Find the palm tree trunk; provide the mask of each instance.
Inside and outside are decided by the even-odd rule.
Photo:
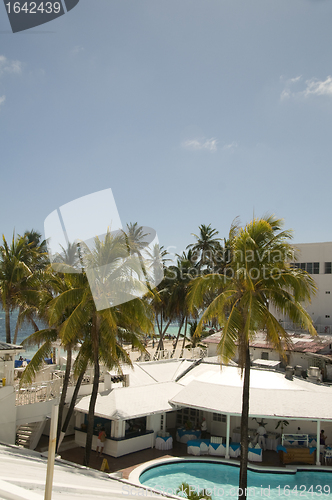
[[[238,500],[246,500],[247,480],[247,473],[248,451],[248,427],[249,411],[250,377],[250,358],[249,343],[247,343],[246,350],[244,373],[243,391],[242,398],[242,405],[241,428],[241,453],[240,466],[239,489],[239,493]]]
[[[71,367],[72,355],[72,351],[71,347],[67,347],[66,352],[67,350],[67,358],[65,374],[63,381],[61,396],[59,404],[59,411],[57,431],[57,444],[56,449],[57,449],[61,431],[62,419],[62,418],[65,402],[70,375]]]
[[[182,347],[180,355],[180,358],[184,357],[183,356],[185,346],[187,330],[188,318],[186,315],[185,320],[185,327],[184,336],[183,340]]]
[[[22,313],[23,309],[21,306],[19,309],[18,317],[16,322],[15,331],[14,335],[13,344],[16,344],[17,340],[18,333],[20,325],[20,314]]]
[[[72,416],[77,398],[81,384],[83,380],[85,370],[86,369],[82,370],[77,380],[68,411],[66,417],[66,418],[62,427],[61,433],[65,434]]]
[[[5,309],[5,320],[6,338],[6,343],[11,343],[11,339],[10,322],[10,311],[9,306],[6,302]]]
[[[175,353],[179,338],[180,334],[184,321],[184,316],[181,320],[181,321],[178,332],[175,343],[173,349],[173,351],[171,357],[173,357]]]
[[[92,392],[91,394],[89,407],[88,420],[87,435],[85,452],[84,463],[85,466],[89,466],[92,444],[94,425],[94,415],[95,405],[98,393],[99,379],[100,375],[99,358],[99,319],[95,313],[93,318],[92,335],[94,362],[94,376]]]
[[[169,320],[166,325],[166,326],[163,331],[160,335],[160,339],[156,349],[155,355],[159,350],[163,350],[164,344],[163,346],[163,342],[164,336],[170,323],[171,323],[171,319],[169,319]]]

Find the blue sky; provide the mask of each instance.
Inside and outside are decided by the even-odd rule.
[[[49,23],[25,32],[12,34],[4,5],[0,4],[0,143],[1,165],[0,232],[10,237],[14,228],[18,234],[32,227],[42,231],[45,218],[56,208],[77,198],[110,187],[113,192],[122,223],[133,222],[152,227],[157,231],[160,243],[178,252],[194,241],[190,233],[196,233],[200,224],[209,224],[218,229],[221,237],[227,236],[231,222],[238,215],[243,224],[255,216],[271,213],[285,219],[285,228],[294,228],[294,242],[330,241],[331,190],[332,46],[332,4],[323,0],[124,0],[80,0],[79,4],[67,14]]]

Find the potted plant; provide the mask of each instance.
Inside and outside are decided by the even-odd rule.
[[[279,420],[276,427],[274,428],[277,429],[280,427],[281,431],[281,434],[283,434],[284,426],[290,425],[288,424],[290,423],[286,420]]]

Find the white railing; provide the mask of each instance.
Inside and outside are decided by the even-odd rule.
[[[285,330],[292,331],[300,333],[308,333],[308,330],[306,330],[302,329],[299,325],[293,324],[292,322],[280,321],[280,323],[283,327]],[[315,330],[316,328],[317,333],[322,334],[332,334],[332,325],[320,324],[314,324]]]
[[[62,384],[62,380],[58,378],[50,381],[29,384],[25,384],[16,387],[16,406],[48,401],[60,397],[60,393]]]
[[[160,350],[155,353],[152,357],[153,360],[176,359],[198,359],[207,356],[207,348],[196,347],[194,348],[186,348],[182,351],[181,349],[177,349],[173,355],[173,350]],[[138,360],[143,361],[147,359],[140,359],[144,357],[143,356]]]

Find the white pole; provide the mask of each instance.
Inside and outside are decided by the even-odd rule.
[[[320,460],[320,420],[317,420],[316,437],[317,444],[316,453],[316,465],[321,465]]]
[[[225,458],[228,459],[230,458],[229,448],[230,432],[230,414],[227,414],[226,417],[226,453]]]
[[[53,405],[52,409],[50,430],[48,455],[47,470],[46,478],[45,493],[44,500],[51,500],[52,494],[53,475],[54,471],[54,465],[56,446],[56,441],[57,427],[58,417],[59,405]]]

